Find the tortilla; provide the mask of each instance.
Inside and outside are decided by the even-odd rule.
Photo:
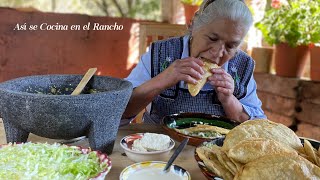
[[[316,164],[316,165],[320,166],[320,163],[318,159],[316,150],[312,147],[311,143],[306,139],[304,139],[304,147],[306,155],[310,157],[312,163]]]
[[[217,176],[222,177],[223,177],[224,180],[232,180],[234,176],[233,175],[228,169],[219,162],[217,157],[209,148],[202,146],[204,147],[200,147],[196,148],[196,151],[198,155],[208,169],[216,174]]]
[[[205,72],[205,73],[202,78],[202,79],[197,81],[197,84],[192,84],[188,83],[188,89],[190,93],[192,96],[196,96],[200,91],[203,87],[207,81],[207,78],[213,75],[212,74],[210,71],[211,69],[216,68],[221,68],[218,65],[213,63],[206,59],[202,58],[202,59],[204,63],[203,69]]]
[[[275,141],[289,149],[291,148],[296,150],[300,152],[303,148],[299,138],[292,130],[285,126],[279,123],[275,123],[268,120],[249,120],[232,129],[226,136],[222,149],[226,152],[239,143],[244,140],[254,138],[260,138],[271,139]]]
[[[231,175],[235,175],[237,171],[236,167],[225,154],[222,150],[221,152],[221,147],[220,147],[216,145],[215,145],[211,147],[212,153],[214,153],[221,165],[227,169],[233,174]]]
[[[211,151],[211,149],[205,146],[201,146],[201,147],[196,148],[197,155],[198,155],[201,160],[202,160],[206,159],[209,155],[209,154]]]
[[[236,165],[234,165],[236,164],[232,162],[228,156],[227,158],[226,152],[225,154],[222,150],[221,153],[222,151],[221,155],[222,155],[221,157],[224,162],[225,162],[227,169],[231,169],[230,170],[234,176],[236,174],[238,170]]]
[[[240,171],[241,167],[242,169],[243,164],[238,162],[231,158],[230,157],[231,162],[234,162],[232,163],[236,165],[237,172]]]
[[[230,130],[228,129],[227,129],[220,127],[211,125],[207,125],[197,124],[196,126],[197,130],[196,128],[195,131],[213,131],[217,132],[221,134],[228,134]]]
[[[298,154],[295,150],[286,148],[287,147],[282,146],[277,142],[271,139],[259,138],[251,138],[253,139],[248,139],[244,140],[233,147],[227,153],[228,157],[238,162],[246,164],[247,163],[255,160],[263,156],[270,154],[285,153],[294,155],[298,155]]]
[[[178,132],[186,135],[190,135],[194,133],[208,132],[212,132],[214,134],[218,134],[214,136],[210,136],[207,138],[215,138],[226,134],[231,130],[220,127],[210,125],[202,124],[196,124],[196,126],[195,127],[191,127],[183,129],[179,129],[175,128],[174,130]],[[200,137],[202,136],[198,136],[196,137]]]
[[[214,172],[219,177],[226,178],[222,176],[227,174],[227,178],[239,179],[251,180],[260,179],[268,179],[272,180],[277,179],[320,179],[320,173],[318,151],[312,147],[306,139],[303,147],[299,139],[292,130],[281,124],[272,122],[268,120],[251,120],[245,122],[234,128],[227,134],[222,147],[217,146],[215,143],[211,144],[204,144],[205,147],[198,147],[196,150],[199,156],[203,161],[208,169]],[[204,152],[200,155],[200,148]]]
[[[264,156],[254,161],[250,162],[243,166],[241,170],[237,173],[234,179],[237,180],[251,180],[264,179],[268,180],[283,179],[297,180],[306,179],[319,179],[320,175],[320,168],[310,162],[302,157],[297,155],[283,153],[281,154],[273,154]]]

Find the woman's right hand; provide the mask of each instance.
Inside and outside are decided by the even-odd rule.
[[[196,84],[198,82],[197,81],[201,79],[203,74],[204,74],[204,71],[202,67],[204,65],[203,61],[197,58],[191,57],[187,57],[189,58],[175,60],[172,64],[161,73],[159,75],[162,77],[161,80],[164,84],[163,85],[167,88],[171,87],[178,83],[180,81],[184,81],[188,83]]]
[[[196,58],[188,57],[189,58],[175,60],[170,66],[165,69],[159,74],[153,78],[139,86],[134,89],[129,102],[122,118],[128,118],[136,115],[151,102],[153,101],[156,96],[157,96],[166,89],[171,87],[175,85],[180,81],[184,81],[188,83],[197,83],[197,80],[201,79],[201,78],[204,73],[202,66],[204,65],[202,60]]]

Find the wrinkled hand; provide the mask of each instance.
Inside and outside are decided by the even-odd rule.
[[[167,68],[160,74],[166,82],[165,85],[167,88],[172,86],[176,84],[180,81],[184,81],[188,83],[196,84],[198,80],[202,79],[201,78],[204,73],[204,71],[202,67],[204,65],[202,60],[198,59],[199,58],[188,57],[188,58],[176,60]]]
[[[213,69],[210,71],[214,74],[212,76],[208,78],[208,82],[215,87],[215,90],[218,96],[219,101],[222,103],[228,101],[229,98],[233,96],[234,88],[234,80],[231,75],[227,73],[224,69],[218,68],[217,69]]]

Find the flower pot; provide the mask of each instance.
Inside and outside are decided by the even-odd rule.
[[[311,80],[320,81],[320,47],[314,47],[310,49],[310,64],[311,62],[310,69],[310,76]]]
[[[253,47],[252,50],[251,55],[253,59],[254,59],[256,64],[255,65],[255,71],[253,72],[264,73],[269,73],[270,71],[271,64],[273,55],[273,48],[265,47]]]
[[[281,43],[277,45],[276,44],[275,55],[275,62],[276,74],[280,76],[289,77],[296,77],[300,78],[303,74],[305,65],[310,57],[310,51],[308,46],[303,46],[291,47],[287,44],[285,43]]]
[[[196,11],[198,11],[199,7],[200,6],[194,5],[185,4],[183,3],[185,14],[185,20],[187,21],[185,21],[188,26],[191,22]]]

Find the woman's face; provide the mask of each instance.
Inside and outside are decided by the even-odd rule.
[[[192,57],[202,57],[210,60],[214,63],[218,64],[219,66],[223,65],[226,61],[230,60],[235,54],[240,44],[246,33],[244,26],[237,22],[226,19],[219,19],[207,25],[201,27],[192,31],[192,38],[191,42],[190,53]]]

